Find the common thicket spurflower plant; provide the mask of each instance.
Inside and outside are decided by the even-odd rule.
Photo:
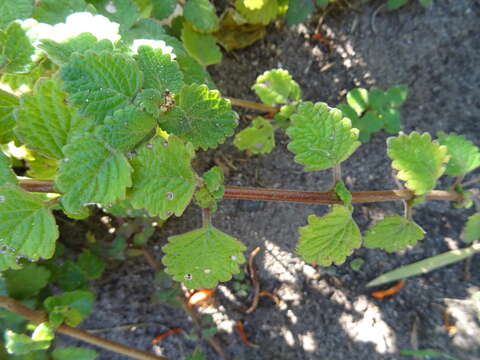
[[[24,320],[16,318],[16,330],[7,332],[6,348],[9,353],[21,355],[34,351],[48,351],[54,331],[79,334],[75,327],[91,312],[94,296],[88,289],[89,281],[99,277],[104,269],[103,255],[121,260],[128,251],[140,251],[155,229],[145,219],[161,223],[173,216],[181,216],[193,200],[202,208],[203,224],[199,229],[170,237],[163,249],[165,272],[188,288],[211,288],[231,278],[245,261],[243,244],[211,223],[210,212],[217,209],[219,200],[228,198],[332,204],[330,211],[323,217],[309,216],[307,225],[300,228],[297,252],[304,260],[323,266],[342,263],[360,246],[395,251],[414,245],[426,235],[412,217],[412,207],[427,199],[456,201],[466,206],[471,205],[462,186],[463,177],[480,166],[479,149],[461,135],[441,133],[436,141],[427,133],[400,134],[387,140],[387,152],[406,189],[364,192],[350,192],[342,181],[340,165],[361,145],[361,114],[370,111],[381,120],[395,105],[388,95],[370,90],[367,102],[364,89],[353,90],[347,103],[360,119],[348,114],[347,108],[333,108],[324,103],[303,101],[300,87],[285,70],[275,69],[260,75],[253,87],[263,104],[224,98],[217,89],[204,67],[218,60],[215,52],[209,53],[213,35],[218,27],[214,6],[205,0],[188,0],[185,5],[181,32],[174,24],[167,30],[149,16],[166,19],[173,11],[177,2],[162,2],[166,8],[125,0],[95,2],[43,0],[36,8],[30,0],[0,1],[0,68],[2,88],[0,92],[0,184],[0,270],[8,297],[0,296],[0,305],[16,312],[38,325],[32,335],[22,334],[28,327]],[[197,151],[215,148],[234,135],[239,119],[231,104],[265,111],[273,118],[258,116],[252,125],[236,134],[234,145],[255,154],[270,152],[274,145],[274,130],[282,128],[290,138],[288,148],[306,171],[333,170],[332,189],[321,192],[236,187],[224,185],[224,174],[218,166],[198,175],[191,165]],[[74,219],[87,218],[95,205],[118,217],[136,218],[138,231],[123,229],[128,234],[103,248],[90,239],[88,248],[71,260],[62,257],[63,248],[57,241],[60,236],[53,211],[57,210]],[[404,216],[390,216],[371,226],[363,236],[352,215],[353,203],[402,200],[407,204]],[[237,0],[235,5],[239,13],[260,22],[265,10],[270,14],[267,23],[278,15],[278,2]],[[438,179],[443,173],[456,177],[454,190],[434,190]],[[478,213],[469,218],[466,230],[470,242],[479,239]],[[82,349],[56,350],[55,359],[68,359]],[[12,299],[30,302],[45,310],[40,316]],[[47,287],[50,282],[59,287],[61,294],[53,295]],[[139,358],[160,358],[139,353],[133,352]],[[138,247],[127,250],[127,239]],[[96,354],[84,353],[82,358],[93,358]]]

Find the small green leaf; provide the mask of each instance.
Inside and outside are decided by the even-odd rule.
[[[3,185],[7,183],[15,185],[17,184],[17,178],[11,167],[11,162],[9,158],[1,151],[0,152],[0,185]]]
[[[309,215],[307,226],[299,228],[300,234],[299,242],[297,248],[297,252],[306,262],[315,262],[322,266],[330,266],[333,262],[338,265],[344,263],[347,257],[352,253],[354,249],[359,248],[361,244],[361,235],[357,225],[352,218],[350,210],[346,207],[339,205],[334,205],[330,213],[321,218],[313,215]]]
[[[19,99],[15,96],[1,89],[0,90],[0,143],[6,143],[13,139],[13,133],[12,131],[15,125],[15,120],[13,114],[14,109],[19,105]]]
[[[275,146],[275,140],[274,133],[275,129],[269,121],[262,117],[256,117],[253,121],[252,126],[247,127],[236,135],[234,141],[234,145],[241,150],[248,150],[254,154],[270,153]]]
[[[26,335],[22,334],[18,334],[8,329],[5,333],[5,348],[9,354],[20,355],[24,355],[32,353],[39,350],[44,350],[50,348],[51,340],[43,341],[36,341]]]
[[[63,320],[67,325],[75,327],[87,317],[92,311],[94,300],[94,294],[88,291],[76,290],[77,291],[66,292],[59,296],[50,296],[44,300],[44,307],[50,313],[48,314],[54,313],[63,315]]]
[[[259,8],[250,8],[245,4],[251,0],[236,0],[234,4],[237,11],[251,24],[260,24],[267,25],[277,17],[278,7],[277,0],[264,0],[263,5]]]
[[[78,212],[85,206],[92,203],[108,203],[125,198],[126,188],[131,186],[131,167],[124,155],[90,135],[78,136],[74,141],[63,148],[65,157],[61,162],[55,184],[59,191],[63,193],[62,203],[66,210],[73,213]]]
[[[406,100],[408,95],[408,86],[406,85],[399,85],[389,88],[385,93],[389,102],[394,106],[398,107],[402,105]]]
[[[304,102],[298,106],[298,112],[291,117],[292,121],[292,125],[286,131],[291,140],[287,148],[295,154],[295,161],[303,165],[306,171],[311,171],[327,169],[347,159],[357,148],[361,143],[357,141],[358,135],[358,129],[352,128],[349,118],[342,118],[342,112],[336,109],[329,109],[327,105],[323,103],[318,103]]]
[[[448,135],[442,132],[437,133],[439,144],[447,146],[447,151],[450,158],[446,168],[445,173],[452,176],[460,176],[472,171],[480,166],[480,151],[471,141],[467,140],[464,136],[453,134]]]
[[[334,189],[336,194],[341,201],[343,201],[345,206],[349,206],[351,203],[352,199],[352,195],[348,189],[343,181],[338,181],[335,185]]]
[[[31,58],[35,50],[26,34],[25,30],[23,30],[20,24],[16,22],[12,22],[4,31],[0,30],[0,53],[2,56],[0,59],[0,72],[13,73],[22,73],[27,72],[32,62]],[[1,2],[0,4],[0,13],[1,11]]]
[[[145,89],[140,91],[137,95],[134,100],[134,104],[147,113],[151,115],[155,118],[159,117],[166,103],[166,92],[163,93],[155,89]]]
[[[286,15],[287,25],[293,25],[298,24],[304,21],[314,10],[314,6],[311,0],[290,0],[288,5],[288,9]]]
[[[168,238],[169,243],[162,248],[165,254],[162,260],[166,267],[166,272],[173,276],[174,280],[183,282],[186,287],[191,288],[212,288],[216,286],[219,281],[227,281],[231,279],[233,273],[238,273],[240,270],[239,265],[246,261],[242,252],[246,249],[244,245],[234,238],[220,231],[213,226],[209,226],[179,235]]]
[[[4,279],[5,279],[8,295],[16,299],[24,299],[32,297],[38,294],[39,291],[48,285],[51,273],[47,268],[36,264],[27,264],[22,269],[16,270],[8,270],[2,273]]]
[[[359,271],[362,266],[364,265],[365,261],[363,259],[359,258],[355,258],[350,262],[350,266],[352,270],[357,271]]]
[[[61,69],[61,76],[65,83],[65,89],[70,94],[69,99],[73,104],[79,107],[81,113],[86,116],[92,116],[96,121],[101,123],[106,115],[112,115],[115,110],[121,108],[130,103],[133,97],[138,91],[142,83],[143,77],[141,72],[133,59],[123,54],[104,52],[98,53],[90,51],[81,54],[77,53],[73,54],[69,63]]]
[[[382,111],[381,114],[382,115],[384,124],[383,125],[386,131],[392,134],[397,134],[400,130],[400,114],[398,110],[393,108],[389,108],[387,109]]]
[[[173,13],[177,5],[177,0],[152,0],[153,9],[152,10],[152,16],[160,20],[167,18]]]
[[[59,23],[64,22],[67,16],[73,13],[78,12],[85,11],[87,8],[87,3],[83,0],[42,0],[34,9],[32,17],[41,23],[45,23],[53,25]]]
[[[199,85],[193,84],[184,86],[176,98],[176,105],[159,118],[161,128],[168,132],[176,135],[184,140],[189,141],[193,144],[195,148],[201,147],[206,150],[210,147],[215,147],[219,144],[224,142],[227,137],[232,135],[237,124],[237,115],[231,108],[230,102],[222,98],[217,90],[210,91],[206,85]]]
[[[404,266],[383,274],[368,283],[367,287],[376,286],[413,276],[424,274],[441,267],[460,261],[477,253],[480,252],[480,244],[473,244],[471,247],[449,251],[442,254],[438,255]]]
[[[445,166],[448,160],[447,150],[447,146],[441,146],[436,142],[431,142],[431,137],[428,133],[420,134],[417,132],[413,132],[409,135],[401,134],[397,137],[392,137],[387,140],[387,151],[388,155],[392,160],[392,167],[399,171],[397,177],[406,182],[407,188],[415,192],[416,195],[422,195],[431,191],[435,186],[438,178],[442,175],[445,170]]]
[[[55,336],[54,333],[53,329],[50,327],[48,323],[44,322],[38,325],[34,330],[32,334],[32,340],[37,341],[49,341],[53,340]]]
[[[71,261],[67,260],[62,265],[57,267],[54,272],[53,277],[53,282],[57,284],[62,290],[67,291],[72,291],[83,287],[87,284],[88,280],[87,276],[77,264]]]
[[[156,89],[162,93],[167,90],[175,93],[179,92],[183,85],[183,75],[177,62],[173,60],[168,54],[163,55],[161,49],[153,49],[148,46],[140,46],[138,49],[138,53],[135,57],[140,69],[144,74],[145,79],[143,87]]]
[[[369,248],[380,248],[390,252],[403,249],[407,247],[415,245],[417,241],[423,239],[425,231],[422,228],[412,221],[403,217],[397,216],[389,216],[378,222],[374,226],[370,227],[364,239],[364,245]]]
[[[301,96],[301,91],[299,86],[287,71],[282,69],[274,69],[265,72],[257,78],[255,83],[252,87],[263,103],[272,106],[279,104],[285,104],[294,101],[300,100]]]
[[[52,213],[45,205],[41,197],[27,192],[10,184],[6,184],[0,187],[0,234],[1,244],[8,253],[12,253],[17,256],[26,257],[32,260],[37,260],[41,258],[47,259],[53,256],[55,246],[55,242],[58,237],[58,230]]]
[[[102,274],[105,268],[105,263],[103,259],[98,256],[94,254],[89,250],[85,250],[79,257],[77,263],[78,267],[82,270],[89,279],[95,279],[99,278]]]
[[[468,218],[468,220],[464,229],[463,238],[464,242],[468,243],[472,243],[472,242],[480,239],[480,213],[476,213]]]
[[[66,93],[61,90],[61,85],[59,79],[54,78],[44,79],[38,81],[34,89],[32,94],[24,94],[21,99],[21,103],[16,113],[17,125],[17,131],[20,137],[28,147],[37,151],[46,156],[57,160],[63,158],[62,148],[70,141],[72,137],[82,133],[86,133],[93,125],[91,120],[81,118],[77,113],[76,109],[65,104]]]
[[[349,91],[346,98],[348,104],[357,114],[359,116],[368,108],[369,102],[369,95],[367,90],[362,88],[356,88]]]
[[[107,144],[120,151],[121,152],[128,152],[134,149],[137,144],[143,140],[149,135],[152,136],[152,132],[156,125],[156,121],[152,116],[145,112],[140,111],[131,105],[115,111],[112,116],[107,116],[104,121],[104,124],[96,128],[95,134]]]
[[[0,0],[0,28],[2,28],[6,25],[12,21],[19,19],[26,19],[31,17],[34,7],[34,0]]]
[[[360,122],[364,124],[360,127],[360,130],[365,130],[370,133],[373,133],[381,130],[383,126],[383,122],[376,111],[369,110],[360,118]]]
[[[131,204],[136,208],[145,208],[151,216],[158,216],[163,219],[168,218],[173,212],[177,216],[181,215],[191,200],[197,183],[196,176],[190,164],[193,156],[192,146],[184,145],[177,137],[170,135],[167,143],[160,137],[153,138],[150,143],[140,148],[137,155],[131,161],[133,169],[133,186],[130,193]]]
[[[216,211],[217,207],[217,201],[223,197],[225,188],[223,184],[224,182],[224,175],[223,170],[219,167],[215,166],[205,173],[203,175],[203,186],[195,193],[195,197],[197,202],[199,206],[205,208],[209,208],[213,211]]]
[[[217,30],[219,26],[219,20],[217,16],[215,7],[211,4],[209,0],[187,0],[186,5],[185,3],[183,14],[186,20],[190,22],[196,30],[203,32],[211,33]]]
[[[408,1],[409,0],[388,0],[387,3],[387,8],[390,10],[394,10],[399,8],[405,5]]]
[[[388,99],[385,92],[379,89],[373,88],[368,92],[368,98],[369,104],[371,108],[378,111],[382,111],[388,104]]]
[[[220,63],[222,59],[222,54],[220,49],[217,45],[213,36],[209,34],[203,34],[196,31],[193,28],[189,23],[185,23],[182,30],[181,37],[185,48],[190,56],[197,60],[201,65],[205,66]]]
[[[62,348],[57,348],[53,350],[52,354],[53,360],[92,360],[96,359],[98,355],[97,352],[91,349],[84,348],[68,347]]]

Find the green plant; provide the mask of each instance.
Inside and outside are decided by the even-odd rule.
[[[253,88],[264,104],[224,98],[217,90],[204,66],[210,63],[212,39],[198,30],[212,31],[212,6],[203,1],[186,2],[184,29],[179,32],[182,19],[172,23],[169,32],[147,16],[168,17],[176,5],[173,1],[135,3],[129,0],[60,2],[45,0],[36,8],[31,0],[14,2],[0,0],[0,62],[1,82],[8,90],[0,90],[0,266],[3,284],[0,306],[10,310],[3,313],[4,327],[12,329],[7,335],[6,350],[11,354],[20,355],[31,352],[42,358],[74,358],[73,354],[84,350],[49,350],[54,331],[64,333],[140,359],[163,358],[94,337],[75,328],[91,311],[94,298],[88,290],[91,280],[102,275],[105,259],[142,255],[158,270],[157,282],[167,283],[155,299],[181,307],[196,322],[200,336],[221,353],[215,339],[213,326],[204,327],[193,310],[186,306],[177,282],[183,282],[187,288],[215,287],[218,282],[230,280],[245,261],[243,243],[213,226],[210,215],[220,199],[244,199],[333,204],[331,211],[323,217],[309,216],[308,225],[301,227],[297,252],[307,261],[321,265],[341,264],[361,245],[393,251],[414,245],[424,237],[424,231],[412,219],[412,207],[427,199],[464,202],[467,192],[460,186],[464,175],[480,166],[480,154],[477,148],[462,136],[440,134],[437,142],[428,134],[402,134],[387,140],[388,154],[400,180],[405,181],[407,189],[359,192],[350,192],[342,181],[341,164],[360,146],[359,131],[345,113],[326,104],[302,101],[300,87],[285,70],[272,70],[260,76]],[[260,154],[273,148],[273,133],[278,126],[284,128],[290,139],[288,148],[306,171],[333,170],[333,184],[329,191],[317,192],[225,186],[222,169],[215,167],[200,175],[191,166],[197,150],[215,148],[234,134],[238,115],[231,109],[232,104],[269,112],[273,116],[274,126],[264,117],[256,118],[252,127],[239,133],[234,141],[239,147]],[[63,212],[69,219],[87,218],[96,205],[116,218],[121,227],[112,243],[98,242],[92,234],[75,256],[64,256],[53,211]],[[164,249],[163,272],[144,248],[155,227],[174,215],[180,217],[193,198],[202,209],[203,223],[199,229],[170,237]],[[405,216],[390,216],[372,226],[363,237],[352,215],[354,203],[393,200],[406,202]],[[358,108],[359,101],[348,103],[356,111],[377,111],[377,117],[398,104],[388,94],[385,108],[374,105],[380,92],[371,90],[366,105]],[[437,180],[444,173],[456,177],[455,189],[434,190]],[[279,5],[274,1],[245,1],[237,6],[275,6],[275,17]],[[475,214],[468,226],[468,238],[475,241],[479,216]],[[197,19],[197,9],[187,11],[188,3],[210,13]],[[54,296],[48,284],[58,287],[61,293]],[[250,8],[246,13],[264,18]],[[94,353],[82,354],[83,358],[94,358]]]
[[[390,10],[394,10],[399,8],[405,5],[410,1],[408,0],[387,0],[387,8]],[[432,0],[418,0],[420,4],[424,7],[425,7],[429,6],[432,2]]]

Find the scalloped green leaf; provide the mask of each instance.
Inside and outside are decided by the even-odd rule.
[[[15,125],[15,121],[14,117],[13,112],[19,103],[19,99],[14,95],[0,89],[0,143],[5,143],[13,139],[13,134],[12,130]]]
[[[183,75],[177,62],[172,59],[169,54],[162,54],[161,49],[153,49],[148,46],[140,46],[138,49],[138,53],[135,57],[140,69],[144,74],[145,80],[143,86],[145,88],[152,88],[161,92],[170,91],[177,94],[183,86]]]
[[[402,105],[406,100],[408,95],[408,86],[406,85],[398,85],[392,87],[388,89],[385,93],[390,103],[394,106],[398,107]]]
[[[183,79],[185,84],[189,85],[194,83],[200,85],[204,84],[208,86],[212,90],[216,89],[216,86],[210,76],[210,75],[197,61],[190,57],[186,56],[177,57],[177,61],[183,74]]]
[[[76,135],[87,132],[94,126],[90,119],[81,118],[78,114],[77,109],[65,104],[67,94],[61,90],[61,84],[58,78],[45,78],[38,81],[32,93],[24,94],[21,98],[20,105],[15,113],[17,122],[17,126],[16,130],[18,134],[28,147],[48,157],[55,159],[59,159],[63,158],[62,148]]]
[[[45,350],[49,348],[51,344],[51,339],[47,340],[37,340],[33,339],[33,335],[30,337],[24,334],[18,334],[10,330],[5,330],[5,348],[8,353],[18,356],[24,355],[28,355],[40,350]]]
[[[74,327],[81,323],[91,313],[94,302],[94,294],[89,291],[75,290],[76,291],[66,292],[63,295],[47,297],[44,301],[44,308],[48,311],[50,323],[52,323],[51,318],[55,319],[52,325],[56,327],[62,322],[64,322],[68,325]]]
[[[305,102],[299,105],[297,112],[291,118],[292,124],[286,131],[291,140],[287,148],[295,154],[295,161],[303,165],[306,171],[311,171],[327,169],[345,160],[357,149],[360,144],[358,137],[358,129],[352,128],[350,119],[346,118],[342,118],[342,112],[337,109],[331,109],[324,103],[317,103]]]
[[[247,249],[241,242],[210,225],[184,234],[169,237],[167,245],[162,248],[165,254],[162,261],[166,267],[165,271],[172,276],[174,280],[183,282],[186,287],[195,289],[202,288],[212,288],[216,286],[219,281],[227,281],[231,279],[232,275],[240,271],[239,265],[246,261],[242,252]]]
[[[2,254],[12,254],[19,257],[26,257],[31,260],[37,260],[41,258],[47,259],[52,257],[55,249],[55,242],[58,237],[58,229],[51,211],[42,200],[42,198],[34,194],[30,193],[11,184],[0,185],[0,244],[3,250]]]
[[[344,182],[342,181],[338,181],[335,185],[334,190],[338,198],[343,202],[345,206],[349,206],[351,203],[352,199],[352,195],[350,191],[347,188]]]
[[[5,280],[8,295],[16,299],[26,299],[37,295],[39,291],[47,286],[51,275],[51,273],[46,267],[34,263],[25,265],[22,269],[16,270],[8,270],[2,273],[2,275]]]
[[[26,34],[25,30],[23,30],[20,24],[16,22],[12,22],[4,31],[0,31],[0,72],[13,73],[23,73],[28,71],[32,63],[31,57],[34,53],[34,48]]]
[[[265,72],[261,75],[257,77],[256,81],[252,88],[263,103],[272,106],[279,104],[285,104],[294,101],[300,100],[301,96],[301,91],[297,82],[295,82],[287,70],[279,69],[274,69]]]
[[[467,243],[472,243],[472,242],[480,239],[480,213],[476,213],[469,217],[466,224],[464,228],[463,237],[464,242]]]
[[[220,63],[222,59],[222,53],[220,49],[217,45],[215,39],[212,35],[200,33],[194,30],[192,26],[188,23],[185,23],[182,30],[181,37],[183,44],[189,55],[199,62],[201,65],[205,66]]]
[[[256,117],[253,121],[251,126],[248,127],[239,132],[235,137],[234,144],[239,150],[248,150],[254,154],[270,153],[275,146],[274,127],[269,121],[262,117]]]
[[[480,166],[480,151],[473,143],[461,135],[451,134],[448,135],[442,132],[437,133],[439,144],[447,146],[447,151],[450,158],[445,171],[446,175],[456,176],[460,176],[474,170]]]
[[[130,201],[134,208],[145,208],[151,216],[158,216],[163,219],[167,218],[173,213],[177,216],[181,216],[192,198],[197,182],[196,175],[191,166],[191,161],[194,155],[191,146],[183,144],[177,137],[170,135],[167,142],[160,137],[155,138],[137,151],[137,155],[131,161],[133,169],[133,186],[130,192]]]
[[[334,205],[329,213],[321,218],[310,214],[308,221],[308,225],[299,228],[300,236],[297,248],[297,252],[306,262],[315,262],[321,266],[328,266],[334,263],[338,265],[344,263],[347,257],[352,253],[354,249],[359,248],[361,244],[361,234],[359,229],[352,217],[351,212],[347,207],[339,205]]]
[[[67,16],[73,13],[78,12],[85,11],[87,8],[87,3],[83,0],[41,0],[38,5],[34,9],[32,17],[41,23],[45,23],[53,25],[59,23],[64,22]]]
[[[98,40],[95,36],[90,33],[83,33],[73,38],[70,38],[62,42],[57,42],[50,39],[42,39],[38,47],[46,52],[49,59],[57,65],[62,66],[69,62],[73,53],[77,52],[82,54],[88,50],[99,52],[102,51],[113,51],[113,45],[111,41],[107,39]]]
[[[277,0],[265,0],[260,8],[254,8],[249,4],[250,0],[236,0],[234,4],[237,11],[251,24],[260,24],[267,25],[277,17],[278,8],[278,4]]]
[[[363,88],[356,88],[349,91],[346,98],[348,104],[357,114],[359,116],[368,108],[369,102],[369,94],[367,90]]]
[[[225,189],[224,184],[224,175],[223,171],[219,166],[215,166],[202,175],[203,181],[203,185],[195,194],[195,198],[199,206],[205,208],[210,208],[212,212],[217,210],[217,201],[223,197]]]
[[[237,125],[237,115],[231,108],[230,102],[222,98],[219,92],[215,90],[209,90],[206,85],[191,84],[184,86],[180,92],[176,97],[176,105],[170,110],[165,113],[159,119],[162,129],[192,143],[195,148],[201,147],[206,150],[210,147],[215,147],[234,133],[234,129]]]
[[[422,195],[429,192],[435,187],[437,180],[443,173],[448,160],[447,147],[431,141],[431,137],[428,133],[420,134],[417,132],[413,132],[409,135],[401,134],[397,137],[392,137],[387,140],[387,154],[392,160],[392,167],[398,170],[397,178],[406,182],[406,187],[415,192],[416,195]]]
[[[152,116],[145,112],[143,112],[132,106],[128,106],[114,112],[112,116],[106,116],[104,123],[95,130],[95,134],[101,139],[114,148],[122,152],[128,152],[134,149],[136,145],[149,136],[153,136],[153,131],[156,126],[156,121]]]
[[[34,7],[34,0],[0,0],[0,28],[2,28],[9,23],[17,19],[26,19],[31,17]]]
[[[117,53],[105,52],[97,53],[92,51],[88,51],[82,54],[74,53],[71,57],[71,61],[61,69],[61,76],[65,83],[65,89],[69,94],[69,100],[75,105],[79,107],[81,114],[93,117],[96,121],[101,123],[106,115],[112,115],[114,111],[130,103],[135,94],[139,91],[143,81],[143,75],[134,60],[126,55]]]
[[[98,355],[97,352],[91,349],[84,348],[70,347],[64,347],[62,348],[55,348],[52,353],[53,360],[92,360],[96,359]]]
[[[116,200],[125,198],[126,188],[132,185],[131,174],[132,169],[125,156],[101,141],[89,135],[78,137],[62,149],[66,157],[61,161],[55,186],[62,194],[62,204],[68,212],[77,213],[81,211],[84,206],[94,203],[110,203]]]
[[[1,151],[0,152],[0,185],[5,185],[3,184],[9,183],[15,185],[17,184],[17,178],[11,167],[11,162],[9,158]]]
[[[185,19],[191,23],[196,30],[203,32],[211,33],[217,30],[219,26],[219,19],[216,14],[216,10],[209,0],[187,0],[187,1],[184,7],[183,15]]]
[[[166,94],[171,95],[167,92],[161,92],[155,89],[145,89],[140,91],[137,95],[134,100],[134,104],[140,108],[140,110],[144,111],[156,118],[160,116],[161,112],[164,108],[166,103]]]
[[[419,240],[423,239],[425,232],[421,227],[411,220],[398,216],[391,216],[386,217],[369,228],[364,239],[364,245],[368,248],[380,248],[390,252],[403,249],[409,246],[415,245]]]

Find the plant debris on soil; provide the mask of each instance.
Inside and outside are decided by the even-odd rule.
[[[256,273],[261,289],[276,297],[260,296],[255,311],[244,312],[252,303],[253,287],[247,295],[238,294],[233,287],[234,280],[217,287],[213,306],[201,310],[213,316],[223,346],[230,357],[240,359],[276,360],[289,359],[368,360],[407,359],[414,357],[400,355],[401,350],[431,349],[462,360],[480,359],[480,320],[472,294],[480,289],[480,259],[477,254],[466,271],[464,261],[408,280],[400,291],[382,299],[371,297],[371,291],[389,288],[366,289],[366,283],[386,271],[462,246],[461,235],[463,225],[474,209],[456,209],[449,202],[429,201],[415,208],[414,219],[426,232],[425,238],[414,247],[390,254],[380,250],[358,249],[343,265],[324,268],[304,263],[296,254],[297,228],[306,224],[308,214],[326,214],[327,206],[262,202],[243,200],[222,200],[212,219],[214,225],[243,242],[248,248],[246,255],[258,246],[261,250],[255,258]],[[291,27],[271,25],[265,38],[247,48],[225,55],[222,63],[208,68],[222,95],[258,101],[250,88],[258,75],[272,68],[286,68],[303,89],[303,100],[323,101],[333,106],[343,101],[347,91],[357,86],[385,88],[398,84],[408,84],[409,96],[401,111],[403,132],[457,132],[480,146],[480,2],[476,0],[443,0],[422,8],[417,0],[397,11],[377,10],[384,1],[372,1],[325,17],[316,13],[304,24]],[[106,338],[174,359],[183,359],[200,344],[208,359],[219,359],[218,355],[204,342],[181,335],[168,336],[152,346],[152,338],[173,328],[192,329],[192,323],[180,309],[152,303],[154,271],[140,255],[125,261],[111,261],[104,277],[95,283],[96,303],[93,314],[80,326],[85,329],[107,329],[101,333]],[[271,154],[251,157],[233,147],[231,140],[217,149],[200,154],[195,166],[202,171],[220,162],[229,168],[225,184],[322,191],[331,185],[331,172],[304,172],[286,148],[288,140],[282,130],[276,130],[276,147]],[[388,134],[381,132],[359,148],[342,166],[344,179],[350,190],[376,190],[397,188],[385,149]],[[157,231],[148,244],[158,262],[162,256],[161,248],[168,237],[194,229],[201,225],[201,210],[192,204],[181,218],[171,219]],[[386,215],[402,212],[402,203],[385,202],[355,205],[354,216],[362,230]],[[259,346],[247,346],[237,333],[237,323],[242,324],[250,342]],[[119,355],[99,349],[100,359],[126,359]],[[241,116],[240,129],[250,123],[245,115],[254,113],[237,109]],[[357,257],[365,261],[359,270],[353,270],[348,264]],[[85,346],[60,336],[58,342]],[[440,186],[452,185],[443,179]],[[140,323],[144,326],[122,327]]]

